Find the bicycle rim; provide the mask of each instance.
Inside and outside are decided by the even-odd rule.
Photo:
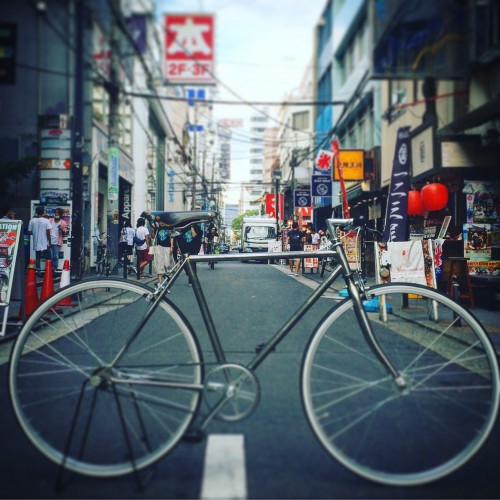
[[[498,367],[494,350],[482,327],[473,316],[446,296],[429,288],[402,284],[393,284],[371,288],[374,299],[365,305],[376,337],[388,358],[403,376],[408,387],[400,389],[370,349],[358,325],[350,298],[343,301],[321,321],[311,339],[302,364],[302,396],[306,414],[314,432],[327,451],[349,469],[364,477],[384,484],[413,485],[422,484],[447,475],[465,463],[480,448],[493,427],[498,409]]]
[[[93,476],[116,476],[146,467],[171,450],[183,435],[195,415],[200,399],[199,387],[202,380],[202,366],[199,346],[188,323],[175,306],[166,300],[162,301],[140,333],[108,377],[104,377],[106,367],[114,358],[151,303],[145,299],[151,290],[142,285],[116,279],[84,281],[67,287],[45,301],[31,316],[20,333],[11,355],[9,389],[14,412],[22,428],[33,444],[48,458],[72,471]],[[60,306],[63,299],[70,304]]]

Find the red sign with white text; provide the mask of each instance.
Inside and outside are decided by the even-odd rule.
[[[275,194],[266,194],[266,214],[273,218],[276,218],[275,203]],[[284,207],[284,194],[279,194],[279,215],[278,219],[283,221]]]
[[[215,62],[214,53],[214,16],[209,14],[167,14],[165,18],[165,76],[168,82],[179,84],[185,83],[214,84],[214,66]]]

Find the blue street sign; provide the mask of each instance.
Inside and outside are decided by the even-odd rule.
[[[312,196],[321,197],[332,197],[332,185],[331,176],[327,175],[312,175],[312,183],[311,187],[312,191]]]

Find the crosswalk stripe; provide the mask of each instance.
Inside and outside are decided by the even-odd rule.
[[[208,438],[205,456],[204,468],[200,498],[203,499],[247,499],[247,488],[244,449],[244,436],[239,434],[227,435],[211,434]]]

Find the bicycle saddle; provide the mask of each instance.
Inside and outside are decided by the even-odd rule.
[[[197,223],[208,222],[217,217],[217,212],[213,211],[177,211],[173,212],[157,211],[153,211],[149,212],[143,212],[140,216],[152,221],[159,222],[171,227],[182,227],[187,225]]]

